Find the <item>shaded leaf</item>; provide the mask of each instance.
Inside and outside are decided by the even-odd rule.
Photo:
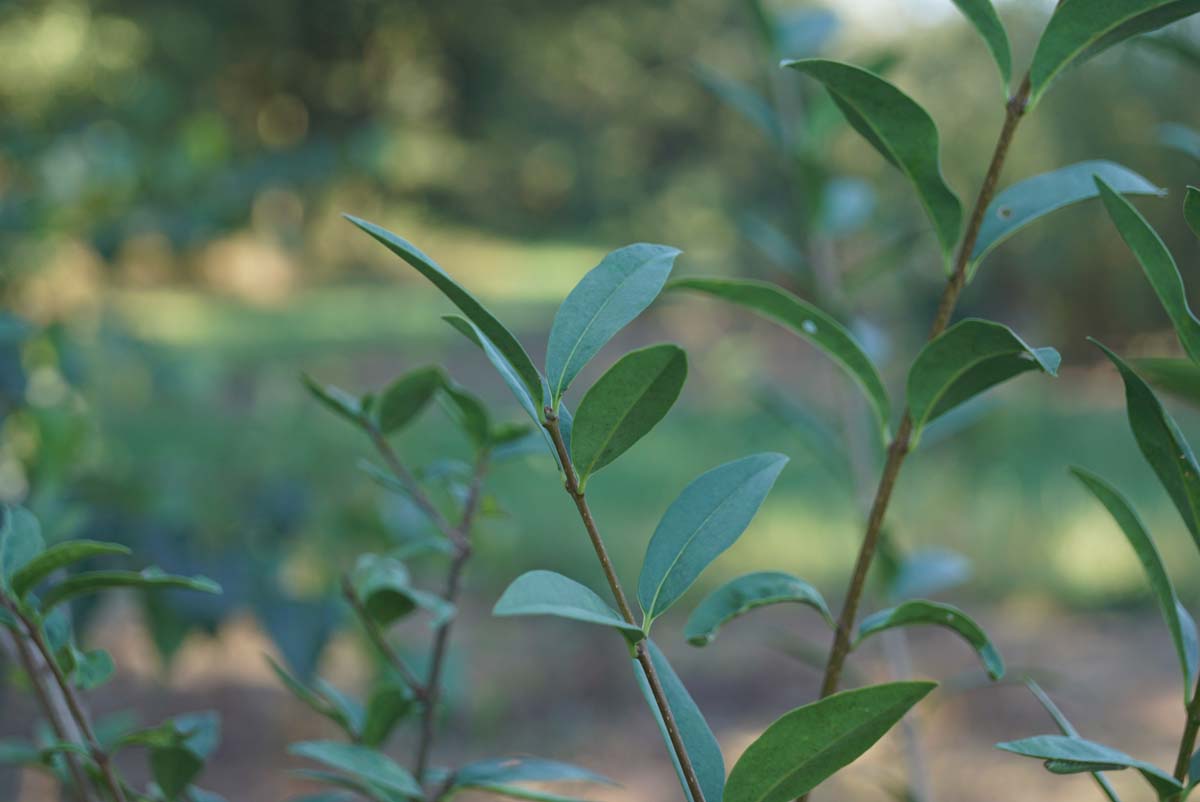
[[[1156,358],[1133,359],[1133,364],[1140,375],[1158,388],[1192,404],[1200,404],[1200,365],[1188,358]]]
[[[400,682],[384,680],[371,691],[366,704],[361,733],[361,740],[364,746],[379,748],[386,742],[399,722],[416,710],[417,704],[410,689]]]
[[[777,286],[760,281],[720,279],[686,279],[673,282],[668,289],[694,290],[738,304],[780,324],[817,346],[845,370],[863,390],[886,438],[890,413],[890,403],[886,389],[876,368],[859,344],[847,329],[826,313]]]
[[[420,413],[443,385],[444,379],[442,371],[434,366],[427,366],[415,370],[397,379],[381,393],[375,405],[375,412],[380,430],[385,434],[390,434],[402,429]]]
[[[1183,676],[1185,700],[1190,699],[1197,678],[1197,666],[1200,661],[1200,647],[1195,623],[1180,601],[1153,540],[1135,511],[1126,499],[1111,485],[1096,475],[1078,467],[1072,467],[1071,472],[1109,511],[1135,552],[1146,574],[1148,582],[1171,635],[1180,663]]]
[[[391,789],[380,786],[358,777],[347,776],[328,771],[306,770],[294,770],[293,774],[311,781],[337,788],[345,789],[354,793],[353,799],[357,800],[360,796],[378,802],[400,802],[415,798],[410,794],[401,793]]]
[[[505,591],[495,605],[493,612],[496,616],[550,615],[613,627],[625,633],[641,636],[642,631],[637,625],[627,622],[601,598],[585,586],[560,574],[543,570],[534,570],[521,575]]]
[[[473,342],[480,348],[517,399],[519,404],[534,421],[540,424],[542,416],[540,405],[544,389],[539,382],[537,391],[531,392],[526,385],[522,376],[507,358],[489,338],[471,321],[460,316],[448,315],[441,318]]]
[[[492,433],[490,418],[485,405],[477,397],[455,382],[448,379],[443,382],[443,396],[446,400],[443,406],[449,415],[463,430],[476,448],[483,448],[497,441]]]
[[[78,562],[102,556],[117,555],[127,555],[131,553],[129,548],[119,544],[85,540],[72,540],[49,547],[11,576],[11,587],[15,597],[22,598],[38,584],[57,570]]]
[[[540,758],[520,756],[488,759],[470,763],[459,768],[454,774],[454,785],[466,787],[526,782],[584,782],[615,785],[613,781],[599,774],[572,764]]]
[[[748,747],[731,771],[723,802],[785,802],[805,794],[864,753],[936,686],[926,682],[897,682],[842,692],[789,712],[769,726],[763,734]]]
[[[301,374],[301,379],[305,386],[316,399],[329,410],[357,425],[361,425],[365,412],[361,400],[344,390],[333,385],[323,385],[307,374]]]
[[[645,615],[645,628],[677,601],[709,564],[734,543],[751,522],[787,461],[787,457],[773,453],[763,453],[740,459],[709,470],[687,486],[666,511],[649,542],[638,583],[638,598]]]
[[[1094,160],[1081,162],[1031,177],[1008,187],[997,195],[987,208],[970,260],[968,276],[972,277],[980,264],[994,248],[1023,228],[1054,211],[1099,196],[1099,191],[1094,177],[1098,176],[1119,193],[1165,196],[1166,192],[1138,174],[1118,164],[1108,161]]]
[[[1058,707],[1034,680],[1026,678],[1025,684],[1030,691],[1056,723],[1063,735],[1077,737],[1079,733]],[[1092,776],[1110,802],[1121,802],[1111,784],[1101,772],[1092,772]]]
[[[455,613],[454,607],[439,596],[413,588],[407,569],[402,562],[394,558],[366,553],[359,558],[350,576],[350,581],[355,593],[369,616],[381,626],[387,626],[418,608],[425,609],[433,614],[435,627],[452,618]]]
[[[961,232],[962,205],[941,174],[938,130],[931,116],[910,97],[883,78],[859,67],[823,59],[802,59],[783,62],[782,66],[800,71],[820,81],[849,122],[883,157],[907,175],[934,226],[944,258],[947,262]]]
[[[374,749],[366,747],[329,741],[310,741],[293,744],[288,748],[291,754],[317,762],[375,786],[408,797],[420,799],[424,796],[423,791],[409,772],[392,760]]]
[[[210,579],[202,576],[188,577],[168,574],[155,566],[138,572],[130,571],[104,571],[84,572],[68,578],[47,590],[41,601],[41,610],[44,615],[58,605],[77,597],[114,588],[161,589],[175,588],[215,594],[222,592],[220,586]]]
[[[162,741],[149,743],[151,771],[155,781],[167,799],[177,799],[200,774],[219,741],[220,720],[216,713],[197,713],[177,716],[162,725],[158,730],[165,736]]]
[[[999,69],[1003,84],[1006,90],[1011,83],[1012,63],[1010,44],[1005,30],[990,0],[953,0],[955,4],[982,37]]]
[[[1184,213],[1185,219],[1191,229],[1196,236],[1200,238],[1200,188],[1193,186],[1188,186],[1186,192],[1184,204]]]
[[[783,572],[763,571],[744,575],[732,580],[715,590],[698,605],[688,620],[684,632],[685,638],[694,646],[705,646],[713,640],[721,626],[734,618],[745,614],[758,607],[786,602],[803,604],[817,610],[830,626],[834,626],[833,618],[824,599],[816,588],[803,580]]]
[[[351,737],[355,737],[350,721],[326,698],[317,691],[311,688],[296,677],[273,658],[267,655],[269,664],[279,680],[295,697],[321,716],[329,719],[348,733]]]
[[[572,459],[581,487],[585,486],[590,475],[615,460],[652,429],[667,413],[678,397],[687,376],[687,358],[683,350],[675,345],[664,344],[633,351],[620,359],[589,389],[581,401],[575,418],[570,448]]]
[[[932,548],[915,551],[901,559],[894,574],[888,583],[888,595],[894,601],[902,601],[916,597],[929,596],[965,583],[971,577],[971,565],[969,560],[959,553],[943,549]]]
[[[0,588],[8,588],[13,576],[36,558],[44,549],[44,543],[38,521],[27,509],[13,505],[1,505],[0,510],[2,517],[0,521]]]
[[[855,646],[871,635],[893,628],[917,625],[934,625],[949,629],[958,634],[974,648],[992,680],[997,680],[1003,677],[1005,670],[1004,660],[981,627],[962,611],[951,605],[923,600],[909,600],[889,609],[879,611],[863,619],[859,625]]]
[[[778,146],[783,143],[783,130],[772,106],[762,95],[746,84],[730,77],[717,70],[698,63],[695,68],[696,76],[702,84],[720,100],[756,127],[774,144]]]
[[[1185,154],[1200,162],[1200,132],[1178,123],[1164,123],[1157,128],[1158,140],[1164,145]]]
[[[1094,772],[1132,768],[1138,770],[1153,788],[1160,800],[1168,800],[1181,791],[1183,787],[1166,772],[1148,763],[1133,758],[1112,748],[1077,737],[1056,735],[1041,735],[1025,739],[997,744],[997,748],[1024,756],[1041,759],[1047,762],[1047,768],[1056,773],[1071,773]]]

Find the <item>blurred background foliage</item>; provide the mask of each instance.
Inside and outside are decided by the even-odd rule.
[[[482,358],[440,323],[436,293],[339,217],[345,211],[376,221],[421,245],[522,333],[537,360],[556,303],[605,251],[642,239],[684,248],[680,272],[765,277],[824,300],[855,327],[896,387],[928,323],[942,278],[935,244],[905,181],[850,132],[815,87],[775,68],[778,59],[820,53],[877,66],[930,110],[942,130],[944,171],[962,196],[973,196],[1001,118],[1003,94],[988,56],[948,2],[843,0],[826,8],[783,1],[764,6],[779,28],[767,37],[752,4],[725,0],[426,2],[11,0],[0,2],[0,289],[8,311],[0,326],[0,497],[30,503],[52,534],[124,539],[167,570],[209,573],[227,588],[222,600],[171,597],[144,610],[156,646],[169,656],[192,629],[215,631],[231,612],[251,609],[300,672],[310,670],[339,619],[335,577],[355,553],[413,537],[421,518],[404,500],[381,492],[355,466],[366,446],[307,399],[296,378],[302,369],[360,392],[424,362],[443,361],[458,379],[515,416],[518,412]],[[1063,380],[1021,384],[946,422],[953,441],[930,434],[906,479],[892,520],[898,540],[961,550],[978,566],[968,593],[992,599],[1016,591],[1070,603],[1142,602],[1137,564],[1101,511],[1071,484],[1064,466],[1078,461],[1119,482],[1148,511],[1169,553],[1187,554],[1187,540],[1135,457],[1114,379],[1082,339],[1091,334],[1130,353],[1173,354],[1174,343],[1149,288],[1098,208],[1085,203],[1023,232],[994,254],[966,295],[963,313],[990,316],[1065,354]],[[848,567],[861,524],[847,467],[811,436],[813,418],[836,421],[840,379],[811,352],[767,326],[695,300],[669,298],[612,349],[669,337],[688,347],[694,366],[683,403],[641,447],[595,483],[596,503],[623,568],[631,572],[664,505],[700,467],[769,446],[796,456],[754,530],[709,578],[779,562],[831,589]],[[1195,65],[1143,42],[1119,48],[1063,79],[1022,130],[1003,183],[1084,159],[1112,158],[1171,191],[1170,199],[1140,203],[1192,276],[1198,249],[1177,211],[1183,185],[1200,180],[1200,164],[1160,145],[1155,129],[1167,121],[1200,128]],[[575,534],[549,460],[539,454],[499,470],[474,585],[485,599],[522,568],[588,571],[587,543]],[[467,448],[434,412],[401,446],[415,464]],[[1048,2],[1000,3],[1022,64],[1049,12]],[[783,111],[771,119],[753,98],[728,105],[745,85]],[[1171,41],[1197,42],[1196,31],[1175,25]]]

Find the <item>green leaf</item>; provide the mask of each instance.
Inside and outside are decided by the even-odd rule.
[[[399,682],[387,680],[380,683],[372,690],[367,701],[360,739],[365,746],[379,748],[386,742],[399,722],[416,710],[417,705],[412,693],[408,687]]]
[[[615,785],[613,781],[592,771],[567,763],[534,757],[521,757],[490,758],[461,766],[454,774],[454,785],[461,787],[484,787],[492,785],[527,782],[584,782]]]
[[[176,800],[200,774],[207,759],[216,748],[219,741],[220,720],[216,713],[197,713],[177,716],[165,723],[158,729],[164,736],[163,742],[150,743],[150,764],[153,777],[165,797],[170,800]]]
[[[653,428],[666,414],[679,396],[687,375],[686,353],[676,345],[662,344],[634,351],[621,358],[588,390],[580,403],[574,422],[570,453],[582,488],[589,477],[624,453]]]
[[[1041,735],[1025,739],[997,744],[997,748],[1020,755],[1045,760],[1048,768],[1056,773],[1072,773],[1093,772],[1131,768],[1137,769],[1154,789],[1160,801],[1171,799],[1182,790],[1182,786],[1166,772],[1148,763],[1133,758],[1112,748],[1077,737],[1054,735]]]
[[[376,402],[375,412],[380,430],[385,434],[390,434],[400,430],[410,423],[425,407],[443,385],[444,377],[439,367],[427,366],[415,370],[397,379],[383,391]]]
[[[955,4],[982,37],[998,67],[1006,92],[1011,82],[1012,64],[1010,44],[1005,29],[990,0],[953,0]]]
[[[941,174],[938,130],[931,116],[910,97],[882,78],[859,67],[823,59],[802,59],[783,62],[782,66],[798,70],[821,82],[852,126],[887,160],[907,175],[934,226],[944,259],[948,261],[961,232],[962,210],[960,202]]]
[[[465,318],[453,315],[447,315],[442,318],[480,348],[517,399],[519,404],[534,421],[540,425],[542,416],[539,399],[543,398],[543,388],[539,387],[536,392],[531,392],[525,384],[521,375],[507,358],[479,327]]]
[[[977,319],[966,319],[954,325],[924,346],[910,369],[907,381],[908,404],[913,421],[912,445],[917,445],[923,427],[938,417],[988,389],[1024,372],[1036,370],[1056,376],[1061,357],[1053,348],[1030,348],[1010,328],[998,323]]]
[[[27,563],[11,576],[11,587],[15,597],[22,598],[38,584],[57,570],[77,562],[101,556],[114,555],[127,555],[131,553],[127,547],[119,544],[85,540],[72,540],[52,546]]]
[[[1200,11],[1200,0],[1067,0],[1059,4],[1047,25],[1036,47],[1031,68],[1031,87],[1030,108],[1037,102],[1057,76],[1067,67],[1079,64],[1132,36],[1149,32]]]
[[[745,307],[782,325],[821,349],[848,373],[864,392],[886,440],[890,415],[890,403],[886,388],[875,366],[848,330],[824,312],[777,286],[760,281],[716,279],[687,279],[670,283],[669,289],[695,290]]]
[[[1184,213],[1185,219],[1191,229],[1196,236],[1200,238],[1200,188],[1193,186],[1188,186],[1186,192],[1184,204]]]
[[[560,794],[551,793],[521,786],[498,784],[483,784],[470,787],[475,790],[500,796],[536,802],[586,802],[576,797],[564,796]]]
[[[369,616],[381,626],[387,626],[399,619],[408,615],[418,608],[425,609],[433,614],[435,627],[451,619],[455,613],[454,607],[442,598],[412,587],[408,571],[402,562],[394,558],[366,553],[359,558],[350,576],[350,581],[355,593]]]
[[[551,406],[555,406],[577,374],[613,336],[641,313],[657,297],[668,277],[680,251],[667,246],[639,243],[613,251],[584,276],[559,307],[550,331],[546,361],[546,373],[550,386]]]
[[[326,699],[335,711],[335,715],[330,718],[336,722],[344,720],[345,724],[343,728],[349,737],[356,740],[360,737],[363,730],[365,715],[362,705],[355,699],[331,683],[318,677],[314,681],[315,690],[322,698]]]
[[[1102,199],[1112,221],[1142,267],[1169,318],[1184,349],[1193,360],[1200,361],[1200,323],[1189,308],[1181,275],[1171,254],[1156,232],[1129,201],[1119,195],[1100,179],[1096,179]]]
[[[1005,189],[988,206],[970,259],[968,277],[972,277],[981,263],[991,251],[1018,231],[1054,211],[1099,196],[1099,190],[1094,179],[1097,175],[1119,193],[1163,196],[1166,192],[1131,170],[1110,161],[1092,160],[1077,163],[1023,180]]]
[[[314,761],[349,775],[354,778],[386,790],[395,792],[403,796],[418,799],[424,798],[423,791],[409,772],[392,760],[376,750],[367,747],[328,741],[309,741],[294,744],[288,749],[291,754]]]
[[[1176,507],[1198,547],[1200,547],[1200,468],[1190,446],[1175,422],[1163,407],[1149,387],[1121,358],[1094,339],[1088,338],[1101,349],[1117,368],[1124,382],[1128,420],[1138,446]]]
[[[785,802],[805,794],[864,753],[936,686],[927,682],[897,682],[842,692],[789,712],[775,722],[748,747],[731,771],[723,802]]]
[[[0,589],[8,588],[13,577],[44,551],[44,543],[38,521],[27,509],[13,505],[1,505],[0,512],[2,519],[0,523]]]
[[[119,588],[156,589],[176,588],[215,594],[221,593],[220,585],[204,576],[189,577],[167,574],[155,566],[138,572],[130,571],[96,571],[77,574],[50,588],[42,598],[41,610],[44,615],[58,605],[79,596],[96,593],[106,589]]]
[[[692,584],[709,564],[734,543],[749,525],[787,462],[787,457],[774,453],[763,453],[740,459],[709,470],[687,486],[666,511],[649,542],[638,584],[638,598],[645,615],[644,627],[648,631],[652,621],[668,609]]]
[[[1200,133],[1186,126],[1176,123],[1164,123],[1157,128],[1158,140],[1164,145],[1185,154],[1200,162]]]
[[[706,646],[714,639],[720,627],[729,621],[759,607],[786,602],[803,604],[817,610],[830,626],[834,626],[833,618],[823,597],[812,585],[787,573],[771,571],[764,571],[744,575],[732,580],[715,590],[698,605],[688,620],[684,632],[685,637],[693,646]]]
[[[723,799],[725,781],[725,765],[719,744],[695,702],[667,659],[654,642],[647,639],[645,645],[671,711],[678,727],[680,736],[697,777],[706,802]],[[686,799],[693,800],[675,753],[662,716],[641,664],[635,658],[634,671],[644,698],[656,720],[673,762]]]
[[[301,374],[301,379],[305,386],[316,399],[329,410],[357,425],[362,425],[365,413],[361,400],[344,390],[333,385],[322,385],[310,376],[306,374]]]
[[[1005,666],[1002,657],[981,627],[962,611],[951,605],[924,600],[911,600],[903,602],[895,607],[877,612],[864,618],[860,624],[854,646],[858,646],[864,639],[876,633],[893,628],[916,625],[933,625],[948,628],[961,636],[976,650],[991,680],[998,680],[1004,676]]]
[[[1075,737],[1079,736],[1078,732],[1058,707],[1034,680],[1026,678],[1025,685],[1054,720],[1063,735]],[[1101,772],[1092,772],[1092,776],[1110,802],[1121,802],[1111,784]]]
[[[495,605],[493,613],[498,616],[549,615],[613,627],[625,633],[633,634],[640,638],[642,633],[639,627],[626,621],[595,593],[583,585],[555,572],[540,570],[534,570],[521,575],[505,591]]]
[[[477,449],[484,448],[498,441],[492,433],[490,418],[485,405],[474,395],[453,381],[445,379],[442,389],[446,402],[444,406],[448,414],[464,432]]]
[[[406,262],[437,287],[466,317],[509,366],[529,397],[537,401],[536,409],[540,415],[542,379],[527,353],[511,332],[505,327],[470,293],[453,279],[428,256],[411,243],[373,223],[348,215],[349,221],[370,235]]]
[[[357,777],[346,776],[327,771],[307,770],[295,770],[291,773],[310,781],[348,790],[359,796],[378,802],[400,802],[415,798],[410,794],[404,794],[375,784]],[[319,797],[320,802],[325,801]]]
[[[1156,387],[1192,404],[1200,404],[1200,365],[1188,358],[1143,358],[1132,360],[1136,370]]]
[[[901,559],[888,583],[888,597],[895,602],[933,595],[966,582],[971,577],[971,565],[969,560],[959,553],[944,549],[929,548],[916,551]]]
[[[41,761],[42,751],[31,743],[24,740],[13,738],[0,739],[0,765],[38,765]]]
[[[772,106],[765,98],[751,87],[716,70],[698,63],[694,69],[698,80],[716,97],[760,130],[773,145],[780,146],[783,141],[783,130]]]
[[[273,657],[267,656],[269,664],[279,680],[296,698],[318,714],[332,721],[345,731],[353,738],[355,734],[348,719],[326,698],[321,694],[301,681],[280,664]]]
[[[110,654],[102,649],[91,650],[85,652],[78,649],[72,643],[71,649],[72,657],[71,661],[72,665],[68,672],[76,686],[85,691],[90,691],[100,687],[110,679],[115,672],[115,664]]]
[[[1099,477],[1079,467],[1072,467],[1071,471],[1081,482],[1108,510],[1128,540],[1142,565],[1174,643],[1183,673],[1185,702],[1190,698],[1196,683],[1197,667],[1200,662],[1200,647],[1195,623],[1180,601],[1153,540],[1135,511],[1129,503],[1116,489]]]

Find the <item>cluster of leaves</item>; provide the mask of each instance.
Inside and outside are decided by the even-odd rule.
[[[5,506],[0,511],[0,637],[25,683],[42,705],[45,721],[38,724],[32,740],[6,740],[0,743],[0,762],[37,768],[49,772],[82,799],[158,802],[218,802],[220,798],[193,785],[219,741],[219,720],[214,713],[184,714],[150,728],[138,728],[121,719],[93,726],[80,694],[102,687],[114,673],[113,659],[105,650],[83,650],[73,630],[69,601],[116,588],[147,590],[174,588],[217,594],[221,589],[208,578],[172,575],[152,567],[137,571],[102,568],[65,575],[71,566],[130,553],[123,545],[86,540],[66,540],[47,547],[37,519],[23,507]],[[120,751],[135,748],[146,749],[153,782],[147,789],[136,789],[121,779],[112,761]]]

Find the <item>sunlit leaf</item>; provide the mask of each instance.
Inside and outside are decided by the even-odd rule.
[[[580,403],[574,422],[571,444],[571,456],[582,488],[590,476],[620,456],[652,429],[668,412],[678,397],[687,375],[686,353],[676,345],[662,344],[634,351],[621,358],[588,390]]]
[[[314,761],[381,788],[399,793],[403,796],[418,799],[424,799],[423,791],[409,772],[392,760],[376,750],[367,747],[328,741],[308,741],[291,745],[289,751],[294,755]]]
[[[962,611],[951,605],[924,600],[911,600],[903,602],[895,607],[877,612],[864,618],[859,625],[855,646],[871,635],[893,628],[920,625],[930,625],[944,627],[958,634],[972,646],[978,654],[991,679],[996,680],[1002,678],[1005,672],[1004,660],[981,627]]]
[[[428,404],[443,385],[444,377],[442,371],[434,366],[427,366],[413,371],[397,379],[382,392],[375,403],[375,413],[380,430],[386,435],[400,430],[410,423]]]
[[[660,292],[680,251],[667,246],[639,243],[613,251],[584,276],[563,302],[556,313],[549,336],[546,361],[546,373],[551,393],[547,404],[555,406],[577,374],[611,338],[650,305]]]
[[[41,609],[44,614],[60,604],[80,596],[115,588],[160,589],[177,588],[215,594],[222,592],[220,586],[212,580],[202,576],[187,577],[169,574],[152,567],[139,571],[98,571],[81,573],[68,578],[48,589],[41,600]]]
[[[938,129],[929,114],[909,96],[879,76],[855,66],[822,59],[803,59],[783,62],[783,66],[798,70],[820,81],[826,88],[851,125],[886,159],[909,177],[934,227],[944,258],[947,262],[961,232],[962,210],[960,201],[947,184],[941,173]]]
[[[1131,170],[1110,161],[1093,160],[1080,162],[1023,180],[1001,191],[988,206],[971,256],[968,275],[972,277],[980,264],[992,250],[1019,230],[1054,211],[1098,196],[1100,192],[1093,177],[1099,176],[1117,192],[1129,194],[1166,195],[1165,191]]]
[[[789,712],[770,725],[745,751],[730,773],[723,802],[787,802],[807,793],[864,753],[936,686],[926,682],[898,682],[842,692]]]
[[[775,285],[760,281],[724,279],[686,279],[671,283],[669,289],[695,290],[743,306],[784,326],[794,333],[817,346],[843,368],[862,389],[886,437],[890,415],[890,403],[887,392],[878,371],[861,346],[844,326],[821,310]]]
[[[498,616],[549,615],[613,627],[625,633],[641,636],[641,628],[626,621],[601,598],[585,586],[560,574],[543,570],[534,570],[521,575],[507,588],[495,605],[493,613]]]
[[[763,571],[737,577],[712,592],[696,608],[688,620],[683,633],[691,645],[704,646],[710,643],[724,624],[759,607],[782,603],[796,603],[808,606],[818,611],[830,627],[834,626],[833,618],[822,595],[808,582],[783,572]]]
[[[907,382],[908,405],[913,421],[913,445],[917,443],[922,429],[927,423],[994,386],[1027,371],[1039,370],[1052,376],[1056,375],[1061,360],[1058,352],[1051,348],[1030,348],[1010,328],[998,323],[977,319],[966,319],[954,325],[924,346],[910,369]]]
[[[990,0],[952,0],[983,39],[998,67],[1004,87],[1007,89],[1011,83],[1012,63],[1010,44],[1005,30]]]
[[[786,456],[773,453],[763,453],[737,460],[709,470],[687,486],[666,511],[649,542],[638,584],[638,598],[646,617],[645,627],[678,600],[712,561],[733,544],[749,525],[788,460]]]
[[[1108,510],[1133,548],[1146,574],[1147,580],[1166,623],[1176,649],[1183,675],[1185,699],[1190,699],[1196,683],[1197,667],[1200,660],[1200,647],[1195,623],[1180,601],[1153,540],[1137,514],[1129,503],[1115,488],[1099,477],[1079,467],[1072,467],[1071,471],[1083,484]]]
[[[1200,0],[1067,0],[1059,4],[1043,32],[1034,54],[1031,69],[1031,91],[1030,106],[1036,103],[1056,77],[1069,66],[1076,65],[1133,36],[1152,31],[1200,11]]]
[[[1056,735],[1041,735],[1025,739],[997,744],[997,748],[1024,756],[1040,759],[1047,762],[1047,768],[1057,773],[1079,773],[1117,770],[1131,768],[1138,770],[1156,792],[1158,799],[1164,801],[1172,798],[1182,790],[1182,786],[1166,772],[1148,763],[1133,758],[1112,748],[1077,737]]]

